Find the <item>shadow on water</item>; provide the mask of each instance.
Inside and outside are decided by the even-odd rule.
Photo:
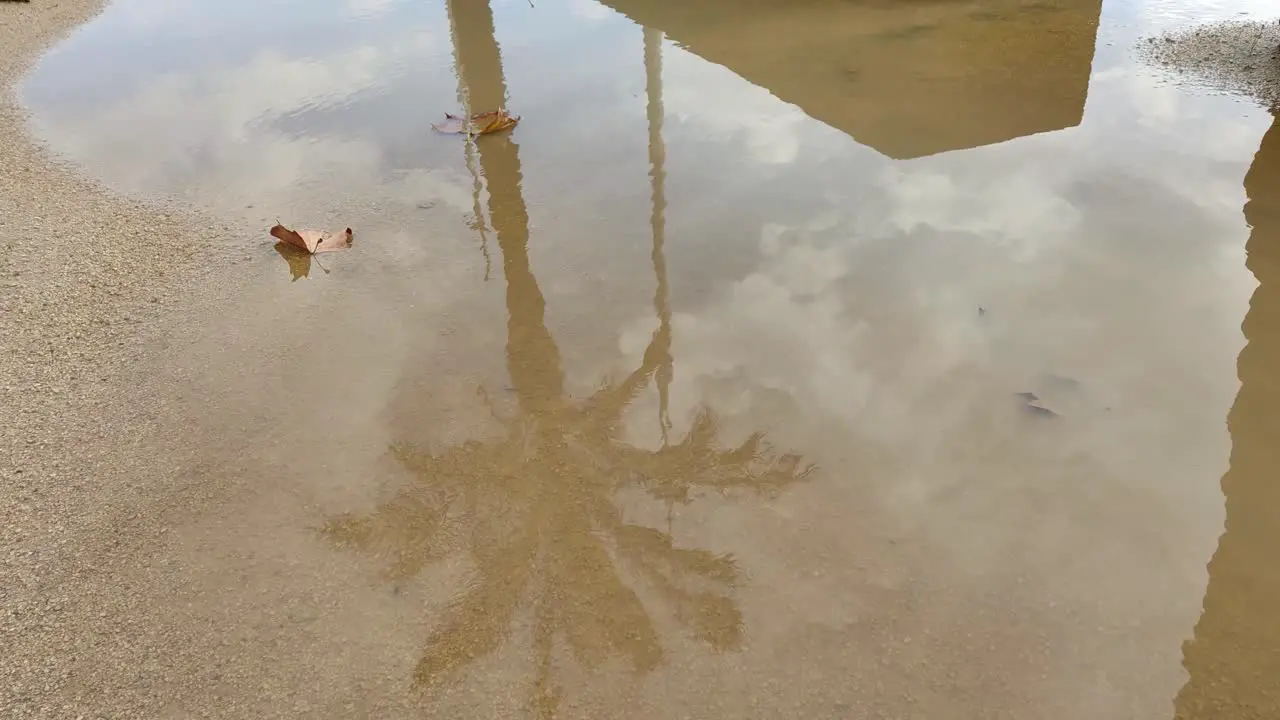
[[[664,186],[659,34],[644,34],[649,108],[655,310],[659,320],[639,367],[618,382],[608,382],[583,400],[568,397],[559,348],[545,323],[545,300],[529,264],[529,229],[517,143],[504,136],[479,138],[475,147],[488,192],[490,220],[501,251],[508,317],[507,367],[515,392],[515,408],[505,412],[479,391],[500,430],[496,439],[467,441],[440,451],[407,440],[395,443],[390,452],[415,479],[369,515],[331,517],[322,531],[333,540],[376,554],[387,561],[390,578],[409,578],[433,562],[465,548],[475,562],[474,579],[454,602],[444,623],[429,639],[415,672],[416,683],[429,688],[450,680],[467,665],[492,652],[515,632],[517,614],[525,610],[534,617],[534,656],[538,665],[531,703],[541,717],[552,717],[562,695],[552,679],[553,644],[563,639],[579,662],[592,667],[615,655],[626,659],[636,671],[650,671],[662,661],[663,649],[650,611],[630,583],[644,584],[690,634],[718,652],[739,648],[744,638],[743,616],[732,593],[740,575],[733,556],[677,546],[670,532],[626,521],[615,501],[619,493],[635,489],[671,506],[693,502],[703,492],[771,495],[809,476],[813,468],[796,454],[775,454],[757,433],[732,448],[719,444],[717,418],[708,410],[699,411],[684,438],[668,438],[667,390],[673,374],[672,335],[663,244]],[[502,105],[507,94],[491,11],[485,2],[450,0],[449,9],[461,95],[469,112]],[[656,384],[663,441],[656,451],[632,447],[619,440],[623,414],[638,395]]]
[[[1258,283],[1242,326],[1247,343],[1238,357],[1239,392],[1227,418],[1232,444],[1229,469],[1221,481],[1226,503],[1225,529],[1209,567],[1203,613],[1184,649],[1184,666],[1190,677],[1175,699],[1175,717],[1181,720],[1208,720],[1212,718],[1280,718],[1280,566],[1274,558],[1280,546],[1280,449],[1275,431],[1280,404],[1280,236],[1280,110],[1271,111],[1277,118],[1264,136],[1243,184],[1248,198],[1243,212],[1251,231],[1246,245],[1248,266]]]
[[[274,245],[273,249],[287,264],[291,278],[291,282],[310,277],[313,264],[325,274],[329,272],[313,255],[282,242]]]

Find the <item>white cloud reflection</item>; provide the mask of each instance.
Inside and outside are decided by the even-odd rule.
[[[695,122],[708,130],[713,137],[741,139],[754,161],[768,165],[792,163],[797,159],[801,144],[801,131],[807,125],[819,125],[798,108],[780,101],[765,89],[747,83],[727,69],[710,63],[670,43],[664,43],[663,52],[665,109],[668,115],[683,121]]]
[[[439,36],[422,28],[383,43],[355,43],[326,52],[315,46],[263,47],[244,57],[210,62],[194,67],[157,72],[92,110],[91,130],[75,98],[59,98],[35,114],[36,129],[61,152],[99,172],[113,183],[129,191],[175,193],[224,210],[272,199],[278,207],[324,203],[314,196],[332,197],[340,184],[346,194],[365,192],[378,196],[423,190],[423,184],[445,194],[441,198],[470,209],[471,202],[461,180],[446,180],[447,173],[422,171],[386,178],[385,150],[373,137],[340,131],[298,134],[287,131],[289,118],[302,114],[341,110],[357,96],[376,94],[408,68],[435,62],[448,47]]]

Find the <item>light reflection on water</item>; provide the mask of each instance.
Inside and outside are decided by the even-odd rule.
[[[1236,99],[1189,93],[1132,60],[1132,44],[1158,29],[1269,8],[1207,3],[1060,0],[976,3],[720,2],[493,2],[204,3],[121,0],[43,61],[23,90],[37,129],[54,147],[126,192],[171,194],[264,228],[273,221],[356,227],[360,243],[299,283],[263,245],[247,269],[242,303],[207,321],[200,386],[230,400],[203,422],[235,437],[240,416],[271,416],[265,435],[245,437],[238,453],[275,469],[285,502],[225,512],[243,531],[218,542],[260,545],[275,530],[317,521],[294,506],[327,508],[328,528],[398,600],[390,622],[323,626],[370,666],[327,669],[333,693],[375,670],[464,688],[431,700],[441,712],[507,706],[577,717],[761,716],[983,716],[1034,708],[1036,717],[1164,716],[1183,682],[1181,643],[1195,625],[1222,516],[1219,480],[1227,466],[1228,519],[1243,518],[1210,570],[1209,610],[1190,649],[1178,712],[1208,718],[1227,677],[1266,666],[1277,636],[1253,609],[1275,594],[1256,550],[1271,541],[1254,508],[1270,507],[1266,362],[1265,292],[1254,294],[1230,439],[1221,422],[1236,393],[1241,320],[1265,259],[1267,159],[1253,154],[1271,119]],[[465,102],[478,111],[504,104],[524,118],[512,134],[467,141],[431,133],[429,124]],[[317,592],[281,559],[247,571],[243,592]],[[224,591],[205,554],[190,551],[191,582]],[[1242,625],[1260,638],[1241,666],[1224,662]],[[282,471],[269,460],[275,443],[306,456]],[[345,442],[322,443],[307,431],[319,417]],[[1259,712],[1266,684],[1236,694]],[[1030,413],[1016,394],[1030,393],[1053,414]],[[327,558],[332,544],[314,537],[308,551]]]

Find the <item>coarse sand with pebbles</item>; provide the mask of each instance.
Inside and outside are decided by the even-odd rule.
[[[192,246],[183,240],[195,222],[214,227],[194,213],[126,200],[76,173],[27,135],[25,111],[18,105],[16,84],[42,51],[101,10],[102,0],[52,0],[27,3],[0,2],[0,299],[0,581],[0,718],[160,717],[121,692],[116,708],[76,700],[73,658],[119,656],[130,675],[145,678],[149,670],[127,654],[141,628],[128,626],[129,591],[113,579],[121,563],[136,562],[136,552],[161,532],[148,517],[137,517],[132,500],[155,492],[167,479],[156,456],[131,451],[164,428],[163,411],[140,400],[153,392],[149,369],[163,354],[156,349],[182,308],[192,270],[219,266],[207,255],[218,252]]]
[[[1138,51],[1143,58],[1154,65],[1176,73],[1179,82],[1192,82],[1207,88],[1244,96],[1255,100],[1270,109],[1280,108],[1280,21],[1225,21],[1191,27],[1149,38],[1139,44]]]

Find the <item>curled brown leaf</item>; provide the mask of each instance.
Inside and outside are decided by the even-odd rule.
[[[350,227],[339,233],[333,233],[315,230],[306,230],[296,231],[277,223],[270,230],[270,234],[282,242],[311,254],[339,251],[350,248],[353,243],[353,233]]]

